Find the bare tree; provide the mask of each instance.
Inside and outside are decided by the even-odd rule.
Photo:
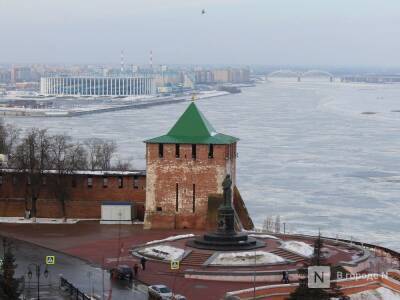
[[[277,215],[275,221],[275,233],[280,233],[281,229],[281,224],[280,215]]]
[[[50,188],[55,196],[60,202],[62,211],[62,215],[65,221],[67,215],[66,212],[66,202],[70,199],[71,186],[70,181],[75,172],[80,169],[85,169],[87,164],[86,159],[87,155],[82,145],[78,144],[76,145],[71,142],[73,138],[64,134],[51,136],[50,155],[52,174],[48,177],[52,178],[49,183]]]
[[[111,170],[111,162],[114,155],[117,149],[116,143],[113,141],[109,141],[97,138],[86,139],[85,143],[88,153],[88,162],[90,170]]]
[[[4,124],[4,123],[0,118],[0,154],[4,154],[11,158],[12,155],[15,149],[14,149],[18,141],[20,130],[14,126],[9,124]]]
[[[37,211],[37,201],[41,191],[46,170],[48,170],[50,166],[50,159],[49,152],[51,140],[46,130],[40,130],[36,128],[32,128],[28,133],[21,141],[16,148],[13,158],[13,165],[19,172],[25,176],[27,183],[26,207],[28,207],[28,201],[30,198],[32,211],[32,216],[36,219]]]
[[[111,169],[117,171],[125,171],[132,170],[133,168],[131,161],[118,159],[115,164],[112,165]]]

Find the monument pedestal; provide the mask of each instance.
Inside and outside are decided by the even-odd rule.
[[[250,237],[246,233],[236,232],[234,224],[235,218],[235,213],[231,203],[232,199],[231,192],[231,185],[232,183],[228,174],[223,183],[224,193],[224,203],[218,210],[218,228],[216,232],[212,233],[208,233],[202,236],[187,242],[187,245],[195,248],[221,251],[250,250],[266,246],[264,242]]]

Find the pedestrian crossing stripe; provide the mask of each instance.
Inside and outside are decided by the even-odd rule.
[[[55,256],[46,256],[46,265],[54,265],[55,263]]]
[[[178,270],[179,268],[179,261],[176,261],[172,260],[171,263],[171,267],[170,265],[171,270]]]

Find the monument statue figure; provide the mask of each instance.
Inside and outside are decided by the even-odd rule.
[[[228,173],[222,183],[223,193],[223,202],[218,209],[217,230],[212,233],[207,233],[201,236],[188,241],[187,244],[192,247],[202,249],[225,251],[240,250],[249,250],[264,247],[266,243],[248,236],[245,232],[236,231],[235,226],[235,211],[232,205],[232,181],[230,176]]]
[[[222,183],[223,190],[224,206],[227,207],[231,207],[232,201],[232,181],[229,174],[228,174]]]

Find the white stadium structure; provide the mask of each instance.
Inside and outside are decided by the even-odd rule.
[[[84,76],[63,76],[41,77],[41,94],[45,95],[64,96],[125,96],[150,95],[155,93],[155,86],[153,77],[150,75],[143,75],[110,77]]]

